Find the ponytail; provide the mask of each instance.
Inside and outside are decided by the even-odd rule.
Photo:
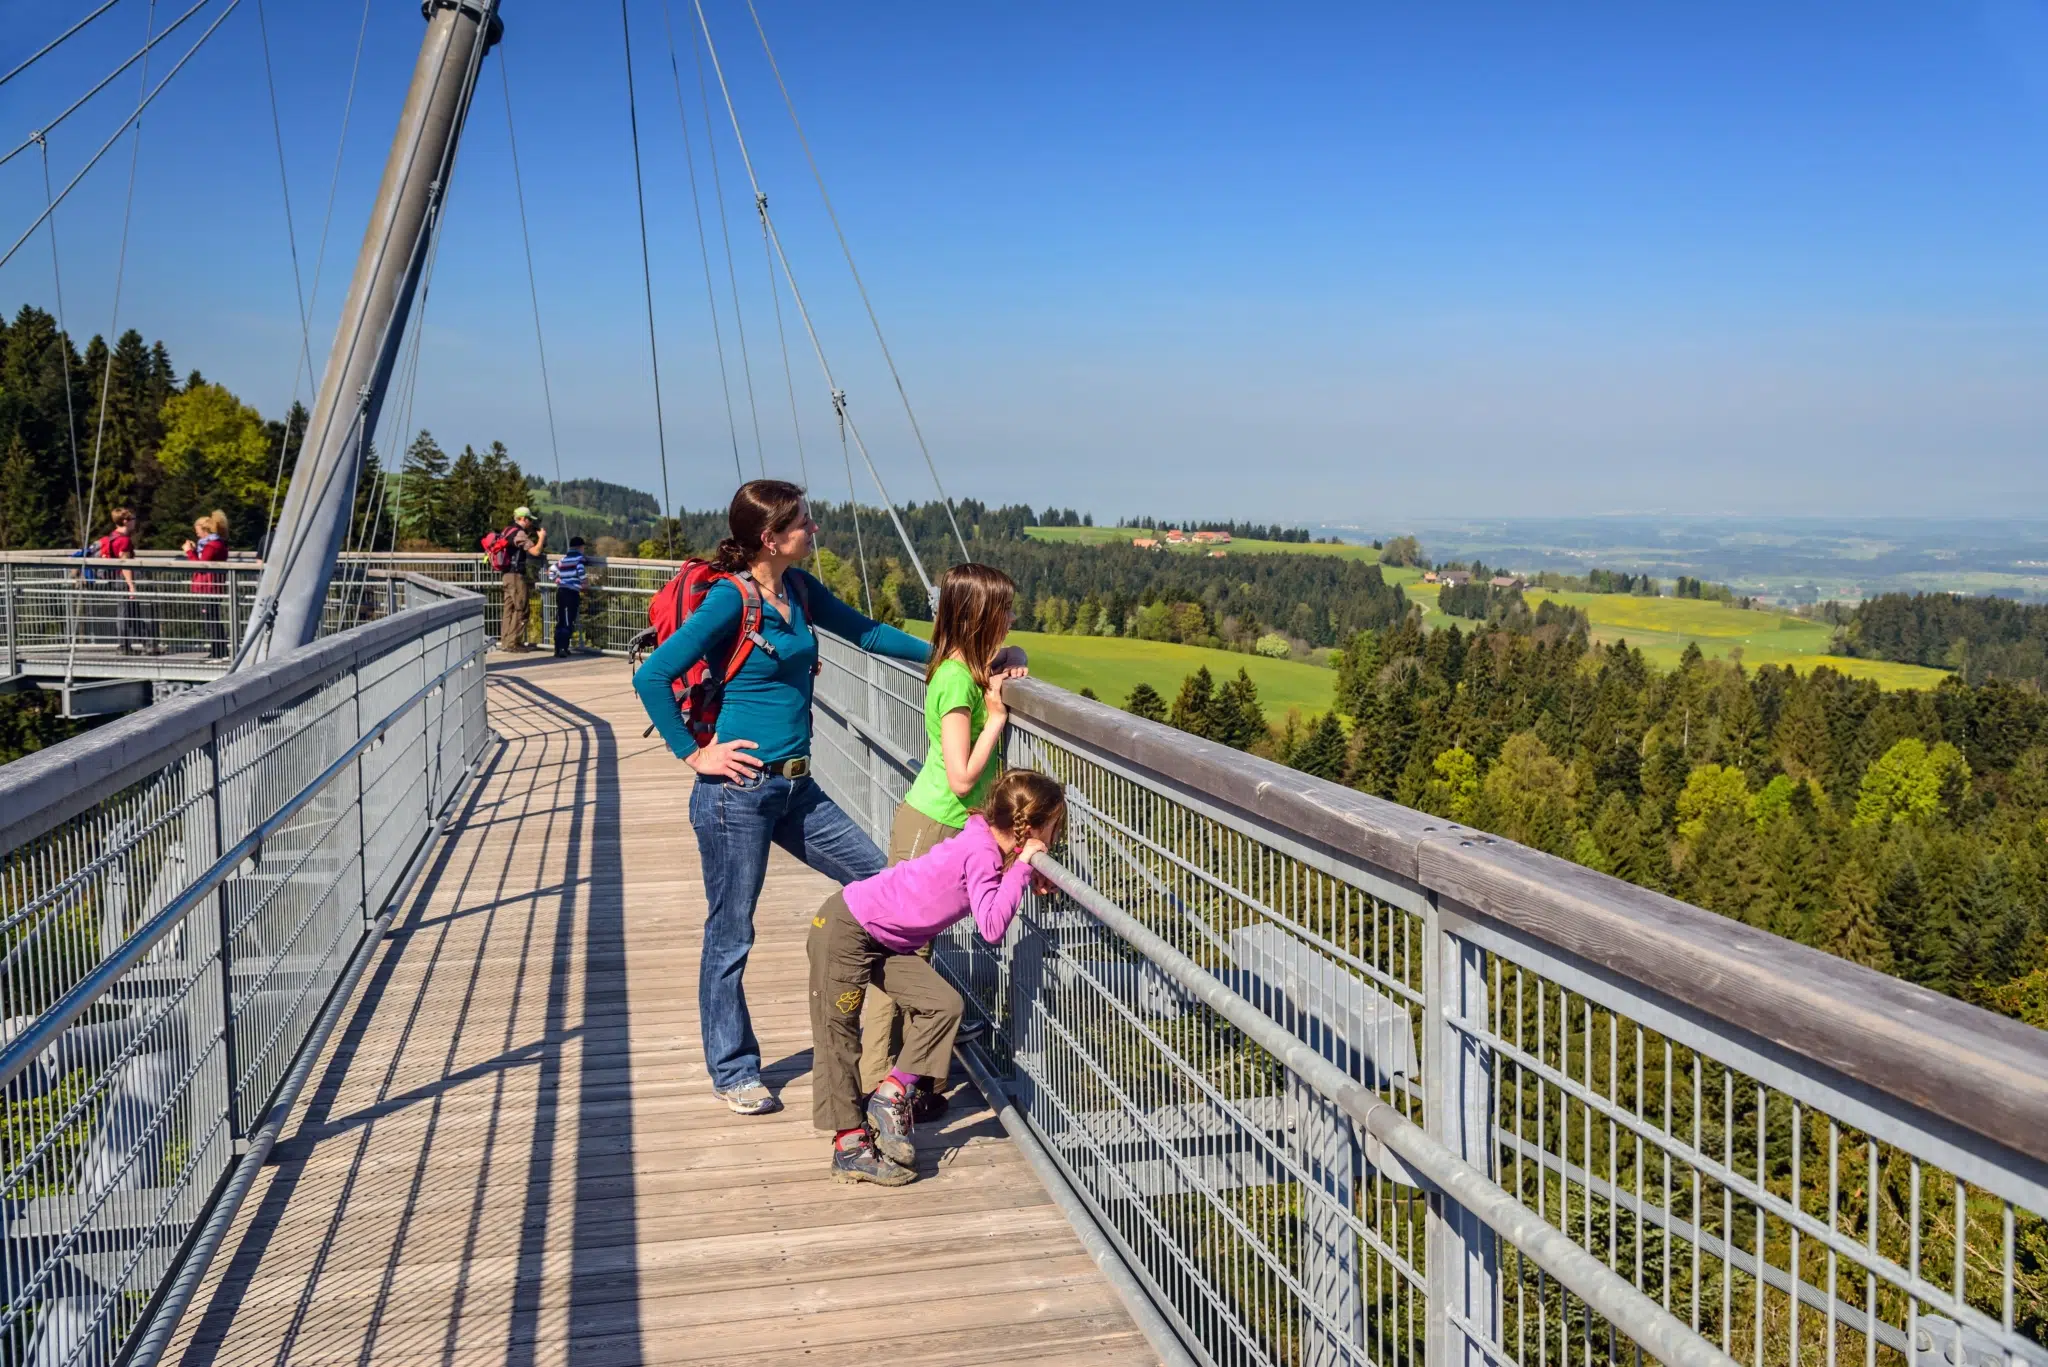
[[[756,558],[762,554],[764,537],[786,531],[803,517],[805,491],[799,486],[783,480],[762,479],[746,482],[735,493],[728,511],[729,535],[719,541],[712,560],[719,570],[737,575],[746,572]]]

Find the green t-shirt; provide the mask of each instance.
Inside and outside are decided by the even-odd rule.
[[[967,666],[954,658],[941,662],[927,685],[924,708],[925,724],[929,744],[926,758],[905,799],[909,806],[935,821],[954,828],[964,828],[970,811],[983,803],[999,768],[993,757],[964,799],[955,795],[947,781],[941,734],[943,717],[954,710],[967,710],[970,718],[969,747],[980,735],[986,720],[984,691],[977,687]]]

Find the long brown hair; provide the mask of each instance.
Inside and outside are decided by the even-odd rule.
[[[1063,789],[1060,783],[1043,773],[1024,769],[1010,769],[999,777],[978,812],[992,829],[1008,831],[1018,848],[1037,830],[1044,828],[1048,845],[1056,844],[1064,833],[1067,812]],[[1014,850],[1005,860],[1005,865],[1015,858]]]
[[[730,535],[720,541],[715,553],[715,561],[719,569],[736,574],[746,572],[755,557],[762,553],[764,536],[785,532],[804,516],[805,489],[783,480],[762,479],[746,482],[736,491],[729,508],[728,519]]]
[[[1011,625],[1011,611],[1015,598],[1015,583],[1005,572],[987,565],[971,562],[951,566],[941,578],[927,673],[928,683],[940,665],[957,650],[979,688],[988,687],[991,665]]]

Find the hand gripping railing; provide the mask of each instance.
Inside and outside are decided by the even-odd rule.
[[[5,1362],[45,1365],[153,1360],[292,1101],[389,911],[417,874],[485,746],[481,605],[474,596],[402,577],[382,585],[384,617],[169,700],[0,770],[0,1006],[7,1019],[0,1074],[7,1124],[0,1136],[0,1216],[5,1221],[0,1350]]]
[[[1212,1363],[1542,1364],[1685,1357],[1703,1345],[1740,1363],[1947,1367],[2048,1362],[2048,1036],[1551,857],[1260,761],[1037,683],[1013,685],[1007,760],[1061,777],[1074,815],[1054,876],[1065,895],[1031,899],[1001,948],[956,929],[938,957],[985,1019],[1002,1089],[1191,1357]],[[922,688],[914,673],[827,641],[813,756],[821,783],[879,839],[923,753]],[[1584,1257],[1558,1264],[1559,1238]]]

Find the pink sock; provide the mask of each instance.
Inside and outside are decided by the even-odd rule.
[[[906,1094],[916,1090],[919,1083],[918,1075],[907,1073],[900,1069],[892,1069],[888,1076],[892,1080],[896,1081]]]

